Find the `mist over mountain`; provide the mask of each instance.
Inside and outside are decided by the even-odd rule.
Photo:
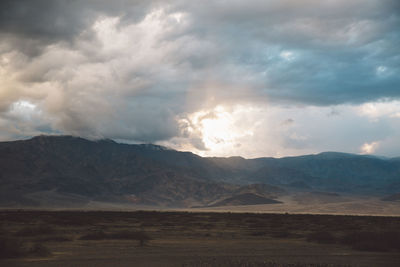
[[[299,192],[332,192],[356,195],[385,197],[400,192],[400,162],[397,157],[392,159],[332,152],[297,157],[244,159],[240,157],[220,158],[211,158],[201,157],[189,152],[181,152],[152,144],[136,145],[122,144],[109,140],[92,141],[77,137],[67,136],[38,136],[28,140],[0,142],[0,204],[4,207],[10,206],[79,205],[95,201],[174,207],[206,206],[219,204],[224,205],[235,203],[255,204],[264,203],[280,203],[277,198]]]

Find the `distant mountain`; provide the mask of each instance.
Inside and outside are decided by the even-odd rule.
[[[249,205],[270,204],[275,204],[282,203],[282,202],[272,199],[257,195],[258,194],[248,193],[244,193],[242,194],[233,196],[209,205],[209,207],[228,206]]]
[[[102,201],[111,201],[162,206],[182,206],[203,205],[229,195],[239,189],[239,185],[224,183],[229,177],[235,177],[230,170],[219,166],[209,159],[200,157],[188,152],[180,152],[153,145],[135,145],[119,144],[110,140],[90,141],[79,137],[63,136],[40,136],[27,140],[0,143],[0,202],[4,205],[50,205],[56,200],[59,205],[61,200],[65,200],[65,205],[69,205],[71,201],[80,203],[93,200]]]
[[[288,185],[291,183],[301,182],[311,187],[328,191],[333,191],[365,194],[382,194],[388,192],[396,192],[400,191],[400,161],[369,156],[330,152],[326,152],[320,154],[295,157],[289,157],[277,159],[272,158],[258,159],[264,161],[264,166],[251,175],[250,179],[255,182],[260,182],[264,181],[276,185]]]
[[[331,152],[297,157],[245,159],[240,157],[220,158],[204,158],[189,152],[180,152],[152,144],[138,145],[120,144],[108,139],[104,140],[92,141],[77,137],[67,136],[39,136],[28,140],[0,142],[0,205],[7,206],[82,205],[91,201],[117,202],[176,207],[204,206],[238,196],[251,194],[262,198],[273,199],[300,191],[305,192],[320,191],[383,196],[400,192],[400,160]]]

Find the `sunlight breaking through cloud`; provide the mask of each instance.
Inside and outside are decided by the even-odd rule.
[[[110,138],[125,142],[147,142],[164,144],[179,149],[185,149],[204,155],[278,156],[317,152],[334,149],[355,153],[366,143],[379,142],[373,153],[393,155],[399,147],[397,140],[400,136],[399,109],[399,58],[400,18],[398,1],[330,1],[326,3],[310,0],[304,2],[272,0],[267,3],[254,0],[227,4],[220,1],[208,1],[206,5],[195,1],[117,1],[110,2],[52,1],[48,3],[21,0],[0,2],[0,10],[7,10],[8,15],[0,17],[0,127],[2,140],[22,138],[42,133],[48,134],[57,133],[77,135],[90,138]]]

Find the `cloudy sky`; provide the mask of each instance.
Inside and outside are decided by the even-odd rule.
[[[240,155],[246,157],[272,156],[276,157],[333,151],[390,156],[400,156],[400,0],[334,0],[204,1],[92,0],[87,1],[49,0],[1,0],[0,5],[0,140],[14,140],[42,134],[69,134],[93,139],[108,138],[129,143],[154,143],[207,156],[223,156]]]

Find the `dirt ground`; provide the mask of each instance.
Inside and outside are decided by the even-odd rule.
[[[400,266],[400,251],[395,243],[388,243],[381,246],[362,246],[340,242],[347,235],[357,231],[376,233],[383,231],[391,231],[396,234],[400,229],[400,218],[392,217],[268,214],[236,213],[145,212],[122,212],[34,211],[0,211],[1,235],[4,240],[16,239],[21,246],[13,248],[22,252],[17,256],[10,258],[3,254],[0,266],[164,266],[335,266]],[[38,251],[32,250],[38,243],[42,249]],[[318,236],[322,238],[311,239],[310,236]]]

